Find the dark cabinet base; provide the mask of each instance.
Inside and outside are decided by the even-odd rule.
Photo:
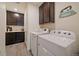
[[[17,43],[24,42],[24,38],[25,40],[24,35],[25,37],[24,32],[14,32],[12,33],[6,33],[6,45],[16,44]]]

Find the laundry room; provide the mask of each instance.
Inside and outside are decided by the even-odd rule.
[[[0,2],[0,33],[0,56],[79,56],[79,2]]]

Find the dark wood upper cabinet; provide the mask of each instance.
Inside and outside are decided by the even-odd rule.
[[[7,11],[7,25],[16,25],[16,19],[18,18],[15,17],[13,12],[9,11]]]
[[[17,25],[17,26],[24,26],[24,14],[18,13],[17,12],[7,11],[7,25]],[[18,15],[15,15],[15,14],[18,14]],[[18,16],[19,15],[19,16]]]
[[[43,17],[44,19],[43,12],[43,8],[42,4],[39,8],[39,23],[42,24],[44,23]]]
[[[55,16],[55,12],[54,8],[55,10],[54,6],[54,2],[44,2],[39,8],[39,24],[42,24],[52,22],[54,23],[55,18],[54,14]]]
[[[50,2],[50,6],[49,4],[50,8],[49,10],[51,11],[49,11],[50,15],[49,14],[50,18],[50,22],[53,22],[54,24],[55,20],[55,6],[54,2]]]
[[[49,2],[48,4],[47,2],[43,4],[43,8],[44,12],[43,11],[44,17],[44,23],[48,23],[49,21]]]
[[[24,14],[19,14],[19,17],[17,17],[17,25],[20,26],[24,26]]]

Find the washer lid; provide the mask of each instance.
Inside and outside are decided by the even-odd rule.
[[[48,41],[52,43],[56,43],[55,44],[60,46],[63,47],[67,47],[74,42],[76,41],[69,38],[57,36],[55,35],[48,34],[46,35],[39,35],[39,37]]]
[[[44,31],[36,31],[34,32],[30,32],[33,34],[39,35],[42,34],[46,34],[50,32]]]

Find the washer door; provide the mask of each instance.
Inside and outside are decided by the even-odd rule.
[[[38,48],[38,56],[56,56],[54,55],[45,48],[43,46],[39,45]]]

